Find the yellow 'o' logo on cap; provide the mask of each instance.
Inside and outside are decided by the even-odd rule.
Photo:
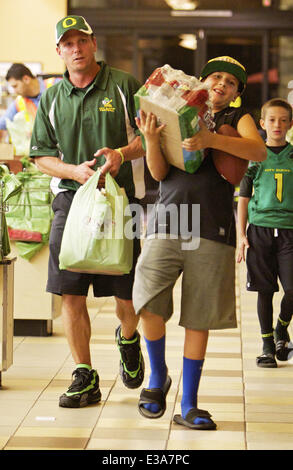
[[[64,20],[62,25],[64,28],[68,28],[76,24],[77,22],[78,21],[74,18],[70,18],[70,17]]]

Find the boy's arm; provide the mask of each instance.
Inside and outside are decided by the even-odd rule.
[[[189,151],[199,150],[205,148],[212,148],[224,151],[246,160],[257,161],[262,161],[266,159],[266,149],[265,144],[258,132],[253,119],[249,114],[245,114],[239,121],[237,126],[237,130],[241,137],[232,137],[210,132],[203,123],[200,122],[200,131],[191,138],[184,141],[182,146]]]
[[[163,180],[166,176],[169,170],[169,164],[165,158],[161,151],[160,144],[160,134],[165,125],[157,126],[157,121],[156,116],[152,113],[148,113],[146,114],[142,111],[140,111],[140,119],[135,119],[140,132],[144,135],[146,144],[146,161],[150,172],[153,178],[157,181]]]
[[[236,257],[237,262],[240,263],[242,260],[245,261],[245,249],[250,247],[248,241],[246,234],[246,229],[248,217],[248,205],[250,198],[246,197],[239,196],[238,204],[237,209],[238,234],[238,245]]]

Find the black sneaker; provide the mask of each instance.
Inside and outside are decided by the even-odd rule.
[[[141,351],[140,342],[140,334],[136,331],[134,336],[130,341],[121,336],[121,325],[116,330],[115,334],[116,342],[120,352],[120,375],[125,386],[132,389],[138,388],[142,383],[144,379],[144,369],[145,369],[143,356]]]
[[[73,380],[70,386],[67,391],[60,397],[59,402],[59,406],[63,407],[76,408],[87,406],[87,405],[99,402],[101,399],[101,393],[99,387],[99,377],[96,370],[89,370],[85,368],[77,368],[72,374]]]
[[[286,333],[282,335],[278,332],[277,328],[275,331],[274,329],[274,336],[276,344],[276,358],[280,361],[286,361],[288,360],[288,356],[292,349],[288,347],[290,341],[290,337],[288,331],[284,332]]]

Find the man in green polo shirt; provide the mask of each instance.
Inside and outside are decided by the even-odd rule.
[[[78,187],[86,182],[99,166],[103,174],[110,172],[120,186],[125,188],[130,203],[144,196],[143,151],[135,122],[135,110],[133,96],[140,86],[139,82],[129,74],[110,67],[103,62],[96,62],[95,55],[97,44],[91,28],[84,18],[79,16],[68,16],[59,21],[56,27],[57,52],[67,68],[62,81],[47,90],[42,97],[36,117],[31,143],[31,155],[40,171],[52,176],[52,190],[56,196],[52,206],[55,214],[51,230],[49,268],[47,291],[62,296],[62,312],[65,331],[76,367],[70,387],[60,398],[59,405],[65,407],[80,407],[101,401],[98,372],[92,368],[90,350],[90,321],[86,305],[89,284],[93,284],[94,297],[114,296],[116,301],[116,313],[121,323],[115,334],[117,344],[120,351],[120,373],[125,386],[135,389],[141,385],[144,375],[144,363],[140,347],[140,336],[136,329],[137,320],[132,303],[132,291],[135,263],[140,251],[139,239],[134,239],[134,267],[130,274],[119,276],[92,275],[59,270],[59,253],[64,226],[73,197]]]

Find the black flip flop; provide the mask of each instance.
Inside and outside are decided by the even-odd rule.
[[[152,419],[156,419],[161,417],[165,413],[166,407],[166,397],[169,390],[172,382],[171,377],[167,376],[163,389],[157,388],[148,389],[144,388],[141,392],[140,397],[138,404],[138,408],[141,415],[147,418]],[[154,413],[144,407],[145,404],[157,404],[160,408],[158,412]]]
[[[176,423],[187,427],[191,429],[200,430],[215,430],[217,426],[211,419],[211,416],[209,412],[205,410],[203,410],[196,408],[192,408],[187,414],[185,418],[184,418],[180,415],[174,415],[173,420]],[[197,418],[204,418],[209,420],[209,422],[207,423],[203,423],[195,424],[194,421]]]
[[[269,353],[264,353],[256,358],[256,363],[258,367],[267,368],[275,368],[277,367],[277,363],[273,354]]]

